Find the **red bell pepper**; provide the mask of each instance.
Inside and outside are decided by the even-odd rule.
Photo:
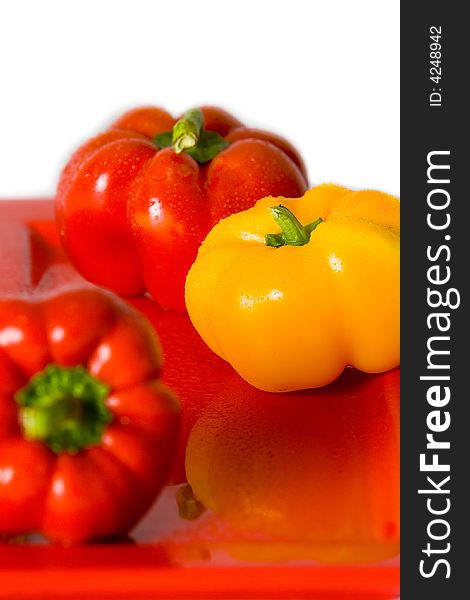
[[[72,543],[125,535],[150,507],[167,478],[175,450],[179,420],[179,406],[173,394],[159,381],[161,354],[159,343],[147,320],[119,299],[101,290],[75,288],[37,299],[7,298],[0,300],[0,533],[12,535],[40,530],[50,540]]]
[[[110,129],[88,141],[75,152],[62,172],[57,189],[56,214],[62,241],[71,260],[79,271],[89,280],[126,296],[139,295],[148,290],[155,300],[165,307],[185,312],[184,285],[186,275],[196,256],[199,245],[215,223],[232,213],[248,208],[265,195],[299,197],[307,188],[305,168],[297,152],[290,143],[275,134],[243,127],[239,121],[221,109],[208,107],[188,111],[178,122],[160,108],[145,107],[130,111],[118,119]]]

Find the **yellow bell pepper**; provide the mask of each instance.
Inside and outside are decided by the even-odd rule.
[[[206,237],[186,280],[186,305],[193,324],[210,348],[230,363],[243,378],[256,387],[266,391],[279,392],[323,386],[336,379],[348,365],[366,372],[384,372],[400,364],[399,292],[400,206],[398,198],[376,191],[353,191],[329,184],[312,188],[301,198],[293,199],[266,197],[248,210],[233,215],[219,222]]]

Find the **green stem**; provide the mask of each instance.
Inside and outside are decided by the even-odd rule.
[[[196,146],[199,140],[204,123],[204,118],[202,112],[198,109],[189,109],[180,120],[175,123],[172,133],[172,142],[173,148],[176,153],[180,153]]]
[[[176,498],[179,516],[186,520],[196,520],[205,510],[204,505],[195,497],[192,489],[189,484],[184,484],[178,488]]]
[[[19,419],[26,440],[42,441],[52,450],[57,453],[66,452],[75,453],[85,448],[100,443],[106,425],[113,419],[104,402],[109,392],[109,387],[91,375],[83,366],[65,367],[49,364],[44,370],[33,377],[25,387],[16,393],[15,399],[19,406]]]
[[[289,209],[281,205],[270,207],[271,214],[281,229],[281,233],[269,234],[265,236],[266,245],[272,247],[280,247],[285,245],[296,246],[301,246],[307,244],[310,240],[311,233],[315,230],[318,225],[324,220],[320,217],[311,223],[304,226]]]
[[[153,140],[155,144],[158,148],[173,148],[174,152],[178,154],[185,152],[200,164],[203,164],[211,160],[228,146],[229,142],[218,133],[214,131],[204,129],[204,117],[201,109],[192,109],[187,111],[183,117],[175,123],[173,129],[156,135]]]

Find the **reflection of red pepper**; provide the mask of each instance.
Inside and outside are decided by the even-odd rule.
[[[129,299],[131,304],[146,316],[157,331],[162,344],[164,359],[164,367],[162,373],[162,381],[175,391],[181,403],[182,410],[178,444],[170,481],[177,484],[186,480],[184,463],[187,439],[194,424],[199,417],[208,407],[216,405],[221,394],[227,385],[233,385],[233,395],[240,397],[253,391],[254,398],[261,394],[266,394],[249,385],[234,371],[231,365],[211,351],[193,327],[188,315],[164,310],[147,297]]]
[[[158,302],[166,307],[184,311],[184,281],[202,240],[214,224],[223,217],[251,206],[260,198],[267,195],[299,197],[306,189],[305,167],[295,149],[283,138],[267,132],[243,127],[239,121],[221,109],[207,107],[189,111],[177,122],[166,112],[157,108],[140,108],[125,114],[108,130],[87,142],[75,152],[62,173],[57,192],[56,212],[63,243],[73,263],[87,279],[125,295],[140,295],[146,288]]]
[[[174,450],[179,413],[175,398],[159,381],[161,355],[157,340],[148,324],[138,313],[107,293],[90,289],[73,289],[32,302],[21,299],[0,300],[0,532],[11,534],[40,531],[53,540],[77,542],[125,534],[149,508],[166,479]]]

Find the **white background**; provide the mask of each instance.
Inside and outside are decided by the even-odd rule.
[[[399,195],[399,0],[218,0],[1,0],[0,11],[0,198],[53,196],[59,173],[70,153],[88,137],[101,130],[122,111],[143,104],[160,105],[175,114],[202,103],[219,105],[229,110],[248,125],[266,128],[288,137],[303,154],[312,183],[333,182],[355,188],[374,188]]]

